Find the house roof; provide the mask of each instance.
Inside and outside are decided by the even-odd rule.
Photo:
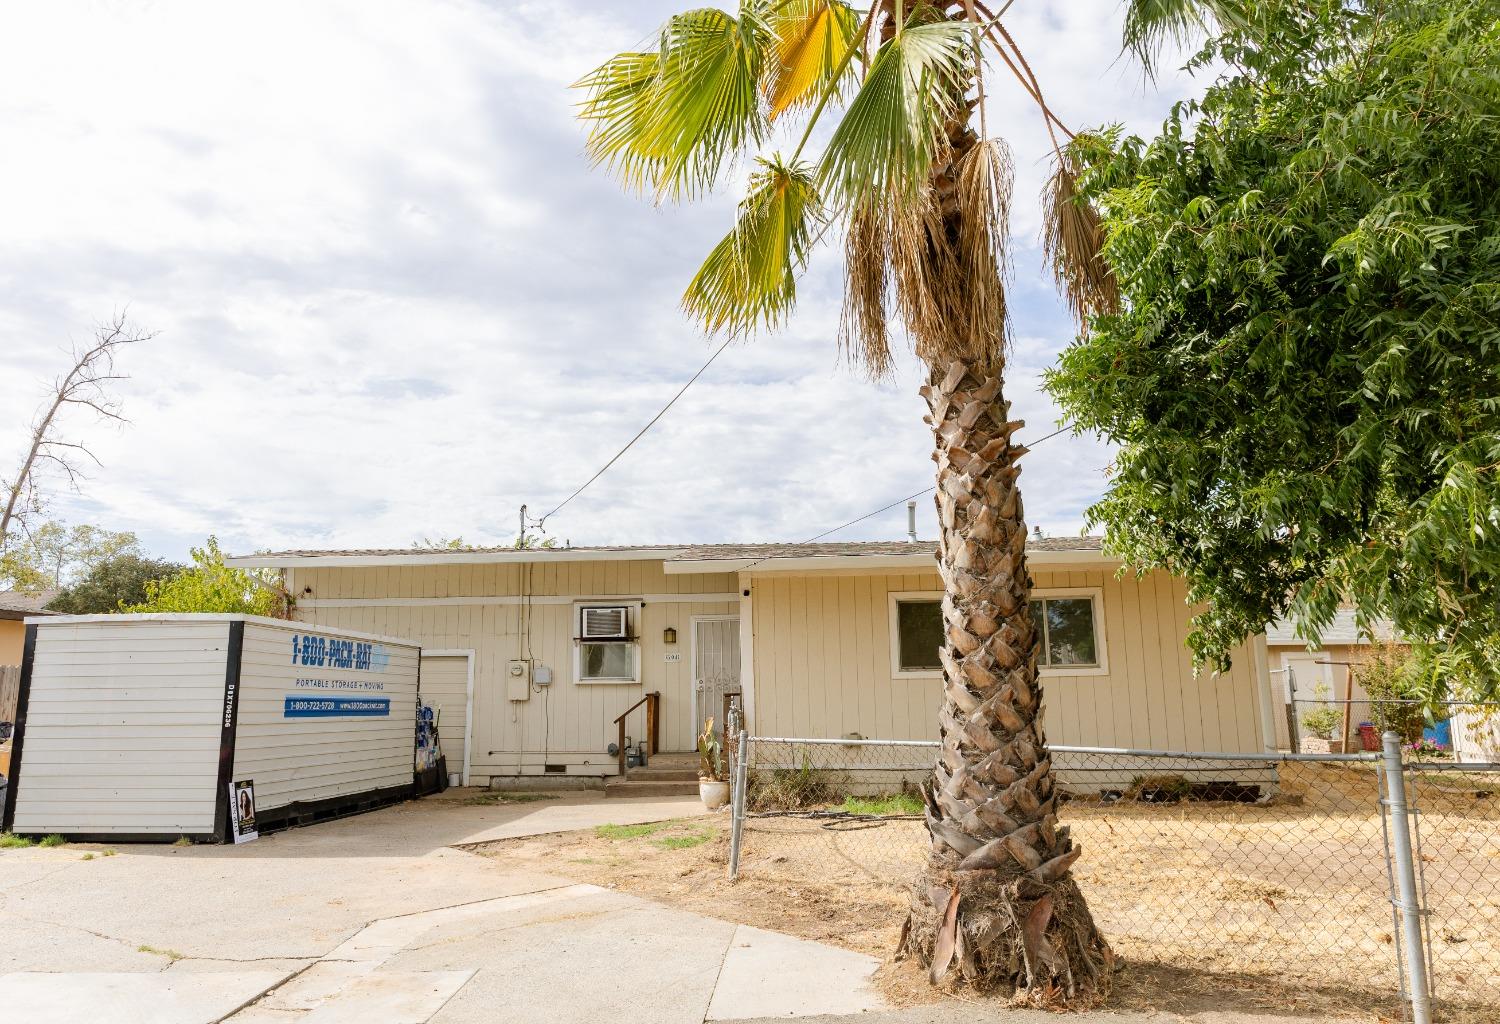
[[[1324,647],[1340,645],[1362,645],[1370,643],[1369,638],[1361,635],[1356,623],[1354,609],[1346,607],[1338,610],[1329,626],[1320,633],[1320,646]],[[1305,648],[1307,643],[1296,635],[1294,623],[1279,621],[1271,624],[1267,630],[1267,644],[1272,647],[1286,647]],[[1382,641],[1393,639],[1395,634],[1391,622],[1382,619],[1376,622],[1374,627],[1375,639]]]
[[[56,614],[46,610],[46,605],[57,596],[58,592],[55,588],[33,592],[9,591],[0,591],[0,619],[15,620],[34,615],[45,615]]]
[[[686,548],[671,560],[700,560],[772,557],[779,558],[830,557],[872,555],[912,554],[915,550],[935,555],[936,541],[897,541],[810,543],[770,543],[697,545]],[[1032,537],[1027,540],[1027,552],[1087,551],[1100,552],[1103,539],[1097,536],[1067,537]]]
[[[302,549],[230,557],[225,563],[240,567],[307,567],[452,564],[507,562],[637,560],[661,559],[669,573],[745,571],[751,565],[783,569],[851,566],[874,567],[906,567],[931,564],[936,551],[936,541],[909,541],[805,543],[734,543],[671,545],[591,546],[521,549],[510,547],[447,549]],[[1102,560],[1100,537],[1029,538],[1027,551],[1038,561]]]

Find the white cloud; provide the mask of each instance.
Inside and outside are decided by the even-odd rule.
[[[161,336],[126,357],[129,427],[117,432],[77,421],[104,461],[81,496],[58,495],[59,515],[137,531],[166,554],[215,531],[229,548],[402,544],[424,534],[507,540],[521,502],[545,512],[596,469],[670,397],[712,350],[676,312],[681,287],[728,222],[732,194],[692,208],[651,207],[587,166],[567,84],[602,59],[647,37],[674,5],[568,2],[346,3],[28,5],[10,11],[0,41],[0,114],[7,126],[7,158],[0,166],[0,220],[8,230],[0,268],[0,454],[9,464],[42,379],[57,371],[65,343],[120,306]],[[785,332],[731,348],[648,436],[550,525],[573,542],[804,539],[929,484],[932,463],[911,359],[895,381],[873,386],[836,362],[838,256],[830,252],[813,268],[800,314]],[[1145,129],[1185,87],[1175,79],[1148,93],[1128,63],[1115,63],[1119,14],[1102,19],[1076,5],[1018,5],[1011,24],[1061,116],[1077,125],[1122,119]],[[1033,438],[1055,427],[1037,377],[1071,332],[1037,266],[1035,202],[1048,153],[1038,116],[1014,87],[995,80],[989,116],[1017,146],[1017,345],[1009,391]],[[1056,532],[1078,529],[1083,508],[1100,491],[1107,452],[1094,441],[1057,437],[1028,457],[1024,479],[1030,520]],[[905,512],[899,507],[838,536],[901,536]]]

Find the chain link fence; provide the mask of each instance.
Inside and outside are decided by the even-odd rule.
[[[1302,696],[1287,703],[1288,729],[1295,729],[1296,747],[1304,753],[1377,752],[1381,749],[1380,735],[1387,730],[1399,733],[1410,757],[1486,763],[1500,761],[1500,704],[1468,702],[1429,702],[1390,699],[1372,700],[1363,696],[1345,699],[1325,693],[1315,697]]]
[[[1414,820],[1414,851],[1425,934],[1426,957],[1433,996],[1440,1002],[1500,1007],[1500,764],[1483,765],[1417,762],[1404,765],[1406,797]],[[1500,1019],[1499,1009],[1491,1019]]]
[[[1052,746],[1055,780],[1065,799],[1058,814],[1085,851],[1074,872],[1116,954],[1127,959],[1210,975],[1355,992],[1370,1005],[1406,1002],[1403,924],[1381,754],[1253,755],[1121,750]],[[731,852],[731,876],[764,874],[809,885],[860,886],[861,898],[887,902],[898,915],[930,849],[919,787],[930,775],[936,743],[748,738],[735,780],[736,845]],[[1413,818],[1416,897],[1434,996],[1451,1007],[1500,1007],[1500,774],[1493,766],[1410,763],[1401,772]]]

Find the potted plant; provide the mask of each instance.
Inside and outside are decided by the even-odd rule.
[[[1343,713],[1336,708],[1329,706],[1314,708],[1303,713],[1300,721],[1309,734],[1302,739],[1301,747],[1303,753],[1342,753],[1342,741],[1334,739],[1335,734],[1339,731],[1343,721]],[[1327,692],[1326,687],[1319,687],[1314,693],[1319,699],[1323,699]]]
[[[703,732],[698,736],[697,745],[700,757],[699,776],[699,787],[700,797],[706,809],[715,810],[725,805],[729,798],[729,785],[726,779],[722,759],[722,746],[714,727],[714,721],[711,717],[706,720]]]

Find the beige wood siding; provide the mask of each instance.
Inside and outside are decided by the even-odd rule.
[[[301,624],[274,625],[247,621],[244,636],[234,757],[233,781],[254,780],[257,810],[262,810],[411,784],[413,767],[418,661],[417,648],[387,643],[375,645],[389,660],[364,669],[301,666],[289,658],[293,637],[308,632]],[[389,699],[389,715],[365,718],[287,718],[284,701],[290,695]],[[297,684],[306,677],[334,685],[311,690]],[[338,638],[331,630],[322,635]]]
[[[1107,673],[1087,675],[1043,674],[1048,739],[1065,744],[1185,750],[1262,751],[1263,637],[1237,650],[1232,671],[1220,677],[1194,676],[1185,643],[1190,617],[1184,582],[1159,573],[1116,579],[1110,567],[1034,572],[1036,590],[1097,589],[1101,599]],[[754,692],[751,724],[758,735],[906,739],[935,738],[941,683],[937,678],[896,678],[891,667],[890,593],[941,591],[936,572],[919,574],[768,574],[752,578]]]
[[[19,833],[203,834],[214,831],[229,622],[219,620],[202,622],[47,623],[40,626],[33,667],[13,830]]]
[[[289,587],[300,596],[296,617],[320,625],[404,637],[429,648],[475,650],[475,678],[470,759],[472,780],[481,784],[491,776],[543,773],[543,764],[563,764],[570,775],[613,775],[617,763],[605,751],[616,735],[611,721],[651,690],[662,692],[662,745],[666,751],[687,751],[693,747],[691,658],[688,643],[693,615],[732,614],[738,610],[737,581],[733,574],[666,575],[659,560],[560,563],[295,569],[289,572]],[[642,678],[638,684],[578,683],[573,677],[574,600],[601,597],[644,600],[639,626]],[[553,670],[551,687],[533,687],[526,702],[506,700],[505,674],[508,661],[525,658]],[[629,718],[627,732],[638,741],[644,734],[643,708]],[[670,649],[662,641],[665,627],[675,626],[679,642]],[[665,661],[669,650],[681,660]]]
[[[438,724],[441,747],[449,774],[462,774],[464,768],[465,734],[468,718],[468,657],[461,655],[429,656],[424,653],[421,663],[421,696],[424,703],[432,707],[438,715]]]

